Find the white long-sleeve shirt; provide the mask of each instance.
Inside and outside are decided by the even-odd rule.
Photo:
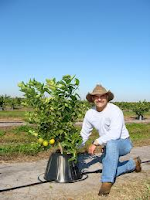
[[[96,107],[94,107],[88,110],[85,115],[83,122],[82,128],[80,133],[82,137],[83,143],[82,142],[83,146],[88,139],[94,127],[98,132],[100,137],[96,139],[100,145],[105,145],[108,141],[113,140],[121,139],[125,139],[129,137],[129,133],[125,125],[123,113],[119,107],[111,103],[107,103],[107,104],[103,111],[99,112],[96,109]]]

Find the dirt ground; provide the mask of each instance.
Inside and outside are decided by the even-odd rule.
[[[100,162],[100,154],[98,154],[91,156],[84,154],[79,157],[79,167],[85,174],[81,180],[73,183],[63,183],[49,182],[36,185],[28,186],[34,183],[42,183],[39,181],[44,181],[44,175],[46,168],[48,159],[41,159],[36,161],[20,162],[17,163],[1,162],[0,167],[0,200],[42,200],[97,200],[101,199],[116,200],[131,200],[150,199],[150,146],[139,147],[133,148],[130,154],[121,158],[122,160],[126,160],[130,157],[135,157],[139,155],[142,161],[142,172],[138,173],[134,172],[127,174],[118,177],[115,183],[112,188],[111,192],[108,197],[100,197],[97,195],[101,184],[100,182],[101,172],[102,166]],[[8,191],[1,191],[8,188],[13,188],[15,187],[20,187],[16,189]],[[99,170],[98,174],[93,172]],[[26,188],[21,186],[28,185]]]

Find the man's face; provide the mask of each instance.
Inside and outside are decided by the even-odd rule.
[[[98,111],[102,111],[106,106],[108,101],[108,94],[105,94],[101,95],[93,95],[93,99],[94,103],[95,104]]]

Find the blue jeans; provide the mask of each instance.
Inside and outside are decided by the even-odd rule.
[[[114,183],[117,176],[118,176],[125,173],[134,171],[135,169],[135,163],[133,159],[128,160],[126,161],[120,162],[119,159],[120,156],[123,156],[129,153],[133,147],[130,139],[128,138],[126,139],[110,140],[106,145],[106,146],[104,149],[104,153],[102,157],[102,162],[103,166],[102,173],[101,182],[110,182]]]

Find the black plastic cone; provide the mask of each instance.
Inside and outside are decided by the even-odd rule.
[[[73,161],[69,161],[70,156],[58,153],[54,153],[50,156],[46,169],[45,174],[44,176],[45,180],[50,181],[63,182],[61,183],[69,182],[73,182],[77,180],[82,178],[82,176],[77,166]]]

